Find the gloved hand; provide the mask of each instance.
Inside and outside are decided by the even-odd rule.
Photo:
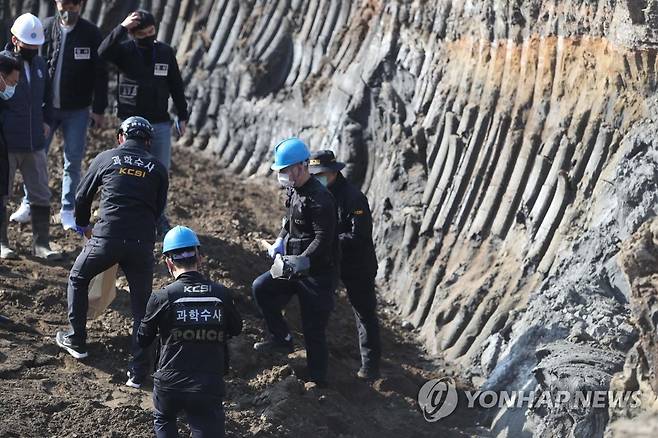
[[[281,278],[285,278],[289,279],[302,277],[308,274],[308,271],[310,267],[310,258],[303,256],[286,256],[276,255],[275,260],[270,270],[270,273],[273,279]]]
[[[283,255],[285,251],[284,244],[284,239],[279,237],[276,240],[270,247],[268,250],[268,253],[271,258],[273,258],[278,254]]]
[[[82,237],[91,238],[92,227],[93,226],[89,225],[85,227],[82,227],[76,224],[76,228],[75,229],[76,233],[80,235]]]

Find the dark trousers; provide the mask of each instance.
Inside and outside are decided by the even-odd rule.
[[[119,239],[111,239],[92,237],[85,245],[83,249],[76,259],[70,273],[67,292],[69,319],[73,332],[72,338],[77,342],[86,342],[86,325],[88,306],[88,290],[91,279],[98,274],[118,263],[126,276],[129,286],[131,297],[131,307],[133,319],[132,344],[132,356],[131,371],[138,376],[145,376],[149,370],[149,359],[147,351],[138,345],[136,339],[137,331],[140,323],[145,314],[146,306],[152,290],[153,268],[154,262],[152,242],[127,241]]]
[[[197,438],[223,438],[225,434],[225,417],[221,397],[202,393],[171,391],[160,389],[156,386],[153,391],[154,417],[154,429],[156,438],[173,438],[178,437],[177,424],[177,416],[181,411],[186,414],[192,437]]]
[[[293,295],[297,295],[299,300],[301,313],[302,327],[307,356],[307,364],[310,380],[320,382],[326,382],[328,363],[328,348],[326,336],[326,329],[331,311],[333,307],[333,296],[336,286],[335,276],[331,274],[309,277],[293,280],[273,279],[270,273],[266,272],[260,276],[253,282],[252,289],[255,300],[260,309],[270,333],[277,341],[283,341],[290,333],[287,324],[282,315],[282,311]]]
[[[377,301],[376,297],[374,277],[370,276],[362,277],[342,275],[342,281],[346,288],[348,297],[353,309],[355,315],[361,358],[362,366],[368,369],[379,370],[381,353],[381,346],[379,324],[376,309]]]

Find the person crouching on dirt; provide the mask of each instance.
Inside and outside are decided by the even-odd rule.
[[[133,321],[132,358],[128,373],[127,386],[139,387],[148,373],[149,359],[147,352],[138,345],[136,336],[139,325],[145,313],[147,302],[152,291],[153,269],[154,263],[153,250],[156,233],[156,222],[165,207],[168,188],[168,178],[166,169],[149,151],[153,129],[146,119],[139,117],[130,117],[121,124],[117,132],[118,147],[98,154],[91,163],[77,190],[75,205],[75,215],[77,231],[89,238],[70,271],[67,293],[68,303],[68,315],[72,330],[67,333],[57,332],[56,343],[78,360],[88,356],[86,344],[86,323],[88,307],[88,292],[90,279],[118,263],[127,278],[130,291]],[[92,230],[89,224],[93,199],[99,187],[102,187],[99,214],[100,218]]]
[[[242,320],[234,304],[230,291],[221,285],[207,280],[198,272],[201,261],[199,250],[200,243],[195,233],[187,227],[176,226],[167,233],[163,242],[163,252],[168,270],[175,281],[161,290],[153,293],[148,302],[146,315],[140,325],[137,337],[139,343],[144,349],[154,341],[156,334],[160,334],[160,349],[157,370],[154,375],[153,403],[154,407],[154,428],[156,437],[161,438],[177,437],[177,416],[180,411],[185,412],[193,437],[224,437],[224,413],[221,401],[225,393],[223,375],[228,371],[227,338],[241,334]]]
[[[271,270],[258,277],[253,283],[252,289],[254,298],[264,317],[271,338],[254,345],[255,350],[293,352],[292,336],[281,313],[283,308],[293,295],[298,295],[301,311],[302,326],[306,348],[309,380],[322,387],[327,384],[328,352],[326,330],[330,313],[333,309],[333,295],[337,285],[337,214],[334,199],[328,189],[309,173],[308,164],[310,153],[304,142],[295,137],[278,143],[275,148],[275,161],[271,168],[278,172],[278,181],[288,189],[287,212],[281,232],[269,252],[275,260]]]
[[[329,150],[315,152],[311,157],[309,171],[328,188],[334,197],[338,207],[338,233],[341,257],[340,269],[341,279],[346,289],[349,300],[353,308],[356,320],[362,364],[357,373],[358,378],[373,379],[379,377],[381,348],[379,325],[376,309],[375,279],[378,266],[372,236],[373,223],[367,197],[339,172],[345,167],[344,163],[337,162],[334,153]]]

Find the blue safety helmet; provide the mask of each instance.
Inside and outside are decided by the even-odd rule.
[[[200,242],[196,234],[190,228],[178,225],[172,228],[165,236],[163,242],[163,253],[166,254],[170,252],[186,248],[196,247],[200,246]]]
[[[271,167],[272,170],[279,171],[289,166],[306,161],[310,158],[310,153],[306,144],[298,138],[293,137],[282,141],[275,146],[274,151],[274,163]]]

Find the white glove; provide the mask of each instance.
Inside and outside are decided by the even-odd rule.
[[[281,238],[277,238],[275,242],[271,246],[268,250],[268,253],[271,258],[273,258],[278,254],[283,255],[285,250],[284,245],[284,240]]]
[[[308,257],[302,256],[286,256],[282,257],[279,255],[275,255],[275,260],[270,270],[270,273],[273,279],[283,278],[287,279],[300,278],[308,274],[310,267],[310,261]]]

